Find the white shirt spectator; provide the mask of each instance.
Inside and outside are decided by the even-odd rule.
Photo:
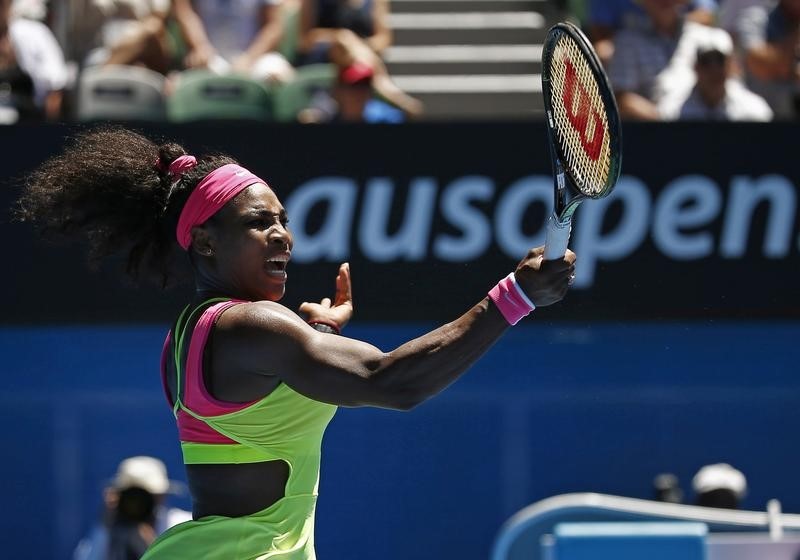
[[[725,30],[717,28],[709,28],[702,36],[698,36],[699,41],[696,46],[692,63],[694,87],[687,91],[674,91],[659,102],[658,108],[663,120],[708,120],[731,121],[768,121],[772,119],[772,112],[767,103],[762,98],[746,89],[742,83],[734,79],[732,59],[734,48],[732,38]]]
[[[9,34],[19,67],[31,77],[34,87],[34,100],[38,107],[42,107],[46,96],[50,92],[63,90],[67,84],[68,74],[62,50],[50,29],[41,22],[25,19],[13,19],[9,26]]]
[[[692,120],[715,121],[751,121],[766,122],[772,120],[773,113],[769,106],[764,99],[750,91],[740,82],[734,78],[726,81],[726,94],[721,103],[712,107],[705,102],[697,89],[693,88],[687,97],[682,100],[678,99],[666,100],[659,108],[664,120]]]

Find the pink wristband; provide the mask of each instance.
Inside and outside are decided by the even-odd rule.
[[[516,281],[514,273],[512,272],[489,291],[488,296],[493,301],[509,324],[514,325],[521,319],[526,316],[535,309],[535,305],[518,285]]]

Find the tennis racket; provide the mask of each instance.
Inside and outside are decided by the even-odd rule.
[[[616,102],[606,76],[588,39],[577,27],[568,23],[559,23],[550,29],[543,48],[542,86],[547,117],[548,134],[554,177],[554,210],[547,224],[544,258],[549,260],[562,258],[568,246],[573,214],[582,200],[602,198],[611,192],[619,176],[621,165],[621,130]]]

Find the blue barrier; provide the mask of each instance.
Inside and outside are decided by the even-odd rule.
[[[656,523],[638,522],[640,523],[566,523],[557,525],[554,532],[553,552],[552,560],[640,560],[644,558],[651,560],[706,560],[705,538],[708,530],[703,523],[678,523],[674,522]]]

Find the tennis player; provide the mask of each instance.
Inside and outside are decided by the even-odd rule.
[[[571,251],[561,260],[543,261],[541,248],[534,249],[476,305],[454,321],[385,353],[362,341],[337,336],[353,314],[349,265],[339,267],[335,298],[300,306],[306,319],[278,303],[284,294],[293,241],[285,211],[272,187],[227,156],[194,157],[172,142],[160,146],[124,128],[83,133],[60,155],[50,159],[28,177],[19,208],[21,219],[38,223],[44,231],[87,238],[95,258],[125,250],[132,275],[156,274],[162,283],[168,281],[176,248],[187,254],[195,275],[196,293],[167,336],[162,361],[164,389],[175,415],[193,503],[193,520],[173,527],[156,540],[144,558],[150,560],[314,559],[313,533],[322,435],[338,406],[368,406],[407,410],[440,392],[468,369],[513,324],[535,308],[559,301],[566,293],[576,258]]]

